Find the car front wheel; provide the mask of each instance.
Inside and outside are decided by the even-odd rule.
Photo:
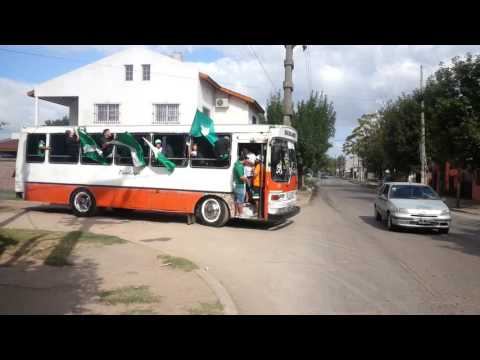
[[[396,230],[396,226],[393,224],[392,219],[390,214],[388,212],[387,217],[387,227],[389,231],[394,231]]]

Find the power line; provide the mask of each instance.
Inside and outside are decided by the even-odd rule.
[[[263,65],[263,64],[258,56],[251,45],[248,45],[248,46],[250,50],[256,58],[259,64],[263,70],[272,87],[272,91],[275,91],[275,88],[274,83],[270,77],[268,73]]]

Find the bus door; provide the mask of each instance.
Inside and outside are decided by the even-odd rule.
[[[261,162],[260,185],[259,189],[258,198],[254,196],[251,202],[259,205],[259,209],[257,209],[257,219],[264,219],[264,210],[265,186],[265,163],[266,157],[267,141],[265,137],[238,136],[237,141],[238,146],[237,149],[238,153],[237,154],[238,158],[241,158],[243,152],[247,151],[261,157]]]

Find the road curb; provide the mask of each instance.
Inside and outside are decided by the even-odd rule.
[[[230,295],[223,285],[219,281],[206,271],[202,269],[198,269],[200,270],[195,270],[195,273],[203,280],[204,280],[211,289],[215,294],[219,300],[223,307],[225,315],[239,315],[237,308]]]

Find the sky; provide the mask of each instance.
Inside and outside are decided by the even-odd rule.
[[[294,47],[293,96],[295,102],[307,98],[311,90],[325,93],[334,106],[336,113],[336,135],[331,141],[333,146],[329,151],[329,155],[334,156],[341,154],[341,147],[345,139],[356,125],[358,118],[363,114],[377,111],[384,103],[418,87],[420,79],[419,68],[423,65],[425,79],[439,68],[440,62],[447,63],[455,56],[463,56],[468,52],[480,55],[480,46],[476,45],[367,45],[307,45],[306,51],[300,46]],[[8,126],[0,130],[0,138],[5,138],[22,127],[33,123],[34,111],[34,100],[25,94],[36,85],[121,50],[128,46],[90,45],[47,45],[24,46],[0,45],[0,121],[8,122]],[[192,45],[150,45],[152,49],[166,55],[181,51],[186,62],[196,62],[202,72],[207,73],[221,85],[255,98],[265,109],[268,96],[276,90],[281,90],[284,77],[283,63],[285,55],[285,47],[277,45]],[[65,107],[40,100],[40,122],[49,119],[59,118],[67,114]]]

